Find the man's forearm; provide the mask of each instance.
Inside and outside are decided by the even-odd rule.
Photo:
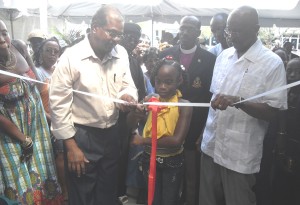
[[[249,115],[255,118],[267,121],[270,121],[275,118],[278,112],[278,108],[274,108],[265,103],[258,103],[248,102],[244,102],[239,108]]]

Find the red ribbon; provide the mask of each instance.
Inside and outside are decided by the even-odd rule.
[[[150,169],[148,179],[148,205],[152,205],[153,200],[155,191],[156,170],[156,159],[157,139],[157,115],[160,110],[164,108],[165,108],[165,106],[151,105],[149,105],[148,108],[149,111],[152,111],[152,133],[151,150],[150,165]],[[158,98],[152,97],[149,100],[149,102],[159,102]]]

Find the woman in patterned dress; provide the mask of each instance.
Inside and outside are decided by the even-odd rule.
[[[57,181],[48,125],[46,119],[40,96],[35,84],[31,81],[6,75],[0,74],[0,195],[19,202],[22,204],[35,205],[43,204],[48,205],[60,205],[62,200],[60,188]],[[35,79],[34,68],[31,61],[27,61],[29,55],[26,50],[26,47],[21,45],[19,41],[18,46],[12,45],[6,26],[0,19],[0,70],[30,78]]]

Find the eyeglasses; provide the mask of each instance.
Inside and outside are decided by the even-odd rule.
[[[116,39],[120,40],[120,39],[124,38],[124,34],[122,33],[120,33],[114,30],[109,30],[102,27],[100,27],[105,33],[106,35],[111,37],[112,39]]]
[[[237,37],[239,37],[241,33],[241,32],[236,31],[232,31],[228,29],[228,28],[227,26],[224,30],[225,37],[226,36],[230,37],[229,36],[231,37],[233,35]]]

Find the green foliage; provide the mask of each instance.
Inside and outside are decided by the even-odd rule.
[[[60,39],[64,41],[68,46],[72,46],[77,40],[83,37],[82,31],[81,29],[73,28],[66,32],[62,31],[61,31],[56,27],[54,27],[50,30],[52,30],[52,33]]]

